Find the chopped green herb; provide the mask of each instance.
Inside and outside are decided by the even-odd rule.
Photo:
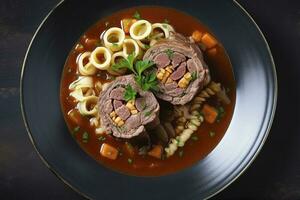
[[[124,96],[125,101],[127,101],[127,102],[131,100],[134,100],[136,97],[137,93],[132,87],[129,83],[127,86],[126,84]]]
[[[169,59],[173,59],[172,58],[174,54],[174,51],[170,49],[167,49],[165,52],[169,58]]]
[[[116,43],[112,43],[113,45],[113,47],[118,47],[118,44]]]
[[[150,47],[150,45],[146,44],[144,44],[144,48],[147,49],[151,48]]]
[[[211,131],[209,133],[210,137],[214,137],[215,136],[215,132]]]
[[[163,28],[167,29],[169,27],[165,24],[161,25],[163,26]]]
[[[131,158],[127,158],[129,159],[127,160],[130,165],[131,163],[132,165],[133,161]]]
[[[169,20],[165,18],[163,21],[163,23],[168,24],[169,24]]]
[[[191,80],[193,81],[197,79],[198,75],[197,77],[197,72],[192,72],[191,77],[193,78]]]
[[[179,151],[178,155],[180,156],[178,157],[183,157],[184,152],[183,151],[182,149],[181,151]]]
[[[143,74],[143,72],[153,66],[155,63],[151,61],[147,60],[140,60],[135,62],[135,66],[134,63],[134,56],[135,55],[131,54],[126,58],[128,59],[122,59],[119,63],[115,64],[112,66],[113,70],[118,70],[124,68],[126,68],[133,72],[135,75],[135,79],[138,85],[145,91],[150,90],[150,89],[155,91],[158,89],[157,84],[158,84],[157,81],[155,73],[146,74]]]
[[[141,104],[142,110],[145,110],[147,108],[147,104],[146,104],[145,100],[142,100]]]
[[[81,127],[77,126],[73,129],[73,132],[78,132],[80,128]]]
[[[105,23],[105,27],[108,27],[109,26],[109,22],[107,20]]]
[[[145,114],[144,114],[146,117],[151,115],[152,111],[152,110],[145,112]]]
[[[222,118],[225,114],[225,111],[223,107],[221,106],[220,105],[217,109],[218,114],[217,117],[216,121],[219,122],[220,122]]]
[[[82,141],[83,143],[87,143],[89,139],[89,135],[88,132],[85,131],[82,135]]]
[[[198,139],[198,136],[192,136],[191,139],[195,141],[199,140]]]
[[[141,18],[141,16],[139,12],[137,11],[136,10],[133,16],[133,18],[137,19],[138,20],[142,19]]]
[[[100,141],[105,141],[106,139],[106,137],[105,136],[101,136],[97,139]]]

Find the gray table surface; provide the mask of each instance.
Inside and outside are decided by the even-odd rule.
[[[268,139],[259,156],[247,171],[227,189],[215,197],[215,199],[300,199],[300,128],[299,124],[300,106],[300,86],[299,82],[300,74],[300,1],[296,0],[281,1],[263,0],[238,0],[253,17],[261,28],[269,42],[277,68],[279,87],[278,107],[273,125]],[[0,137],[0,199],[84,199],[73,191],[52,174],[44,165],[38,156],[29,140],[22,120],[19,102],[19,78],[24,55],[35,30],[45,16],[59,0],[40,1],[36,0],[1,0],[0,5]]]

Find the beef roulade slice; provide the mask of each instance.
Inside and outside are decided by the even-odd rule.
[[[160,41],[150,48],[144,55],[143,59],[153,61],[156,65],[154,70],[159,81],[158,87],[159,91],[154,93],[156,96],[175,105],[183,105],[191,101],[197,92],[203,88],[210,80],[209,70],[206,63],[204,62],[202,52],[196,43],[191,39],[185,37],[177,33],[172,32],[169,38]]]

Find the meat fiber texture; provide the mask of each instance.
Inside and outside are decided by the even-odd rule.
[[[209,70],[206,63],[204,62],[202,53],[200,49],[196,43],[191,39],[187,38],[182,35],[178,33],[171,32],[169,39],[162,40],[157,43],[149,49],[148,49],[143,58],[143,60],[149,60],[153,61],[156,65],[155,72],[157,72],[159,68],[164,68],[168,66],[172,68],[173,72],[170,77],[173,81],[170,83],[163,83],[159,82],[159,91],[154,94],[161,99],[169,102],[175,105],[183,105],[191,101],[196,94],[210,81],[210,77]],[[182,88],[178,87],[178,81],[183,77],[186,72],[193,74],[196,79],[191,81],[186,88]]]
[[[160,107],[153,93],[149,91],[144,91],[137,85],[133,75],[128,75],[124,76],[117,77],[114,81],[110,83],[108,87],[100,93],[98,105],[101,122],[101,126],[105,128],[108,133],[112,133],[115,137],[124,138],[131,138],[140,134],[146,131],[146,127],[150,129],[160,123],[159,120],[159,113]],[[126,102],[124,98],[125,88],[128,85],[132,85],[131,86],[137,93],[135,101],[135,106],[138,111],[138,114],[131,114],[129,109],[126,106]],[[110,116],[110,113],[114,111],[125,123],[120,127],[116,125]]]

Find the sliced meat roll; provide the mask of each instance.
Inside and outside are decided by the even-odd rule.
[[[145,128],[150,129],[158,124],[159,124],[159,111],[160,107],[155,97],[151,92],[147,91],[143,91],[136,83],[134,79],[133,75],[127,75],[125,76],[121,76],[116,78],[106,89],[101,92],[99,99],[99,112],[101,120],[101,125],[105,128],[107,132],[112,133],[115,137],[126,138],[131,138],[145,132]],[[127,88],[130,85],[137,94],[135,100],[125,101],[124,96]]]
[[[156,65],[155,72],[159,81],[159,91],[155,93],[157,97],[176,105],[183,105],[191,101],[197,92],[203,88],[210,80],[209,70],[205,62],[204,62],[202,53],[199,47],[192,41],[180,34],[172,32],[169,38],[161,41],[157,43],[146,52],[143,58],[145,60],[152,60]]]

